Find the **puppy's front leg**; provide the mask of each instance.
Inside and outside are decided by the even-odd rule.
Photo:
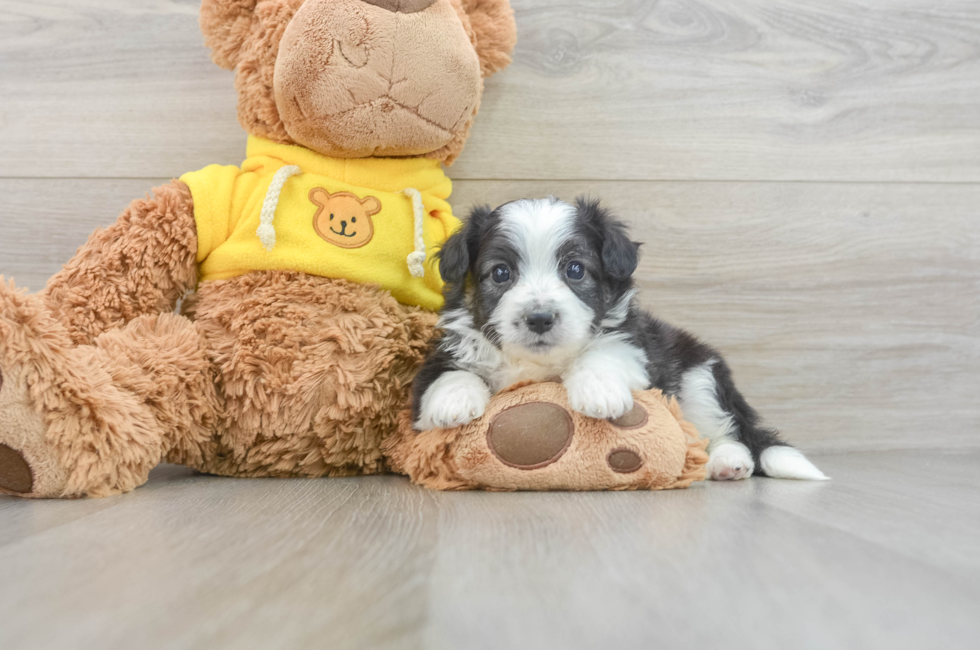
[[[483,415],[491,397],[490,389],[483,379],[471,372],[460,370],[452,370],[443,373],[425,389],[421,397],[419,412],[414,428],[421,431],[436,428],[449,428],[463,425]]]
[[[575,411],[596,419],[617,418],[632,410],[633,405],[632,391],[649,389],[649,376],[646,370],[646,357],[642,350],[631,344],[620,335],[609,335],[597,339],[571,366],[562,379],[567,392],[570,405]]]

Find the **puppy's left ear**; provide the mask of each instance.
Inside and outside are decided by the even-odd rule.
[[[438,253],[440,274],[444,282],[451,285],[462,286],[470,270],[471,262],[477,255],[479,234],[487,218],[493,210],[487,206],[482,206],[474,209],[462,227],[453,234],[444,244]]]
[[[466,225],[449,237],[438,252],[440,276],[446,284],[459,286],[464,282],[469,270],[469,260],[468,245],[466,239]]]
[[[612,217],[606,209],[601,206],[598,200],[579,198],[576,204],[582,218],[591,225],[602,239],[601,257],[605,273],[615,280],[624,281],[630,278],[638,266],[640,244],[631,240],[626,227],[622,222]]]

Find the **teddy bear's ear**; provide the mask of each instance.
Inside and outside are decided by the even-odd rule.
[[[205,38],[205,43],[212,51],[212,59],[218,65],[227,69],[232,69],[237,65],[240,53],[257,19],[255,12],[256,6],[260,0],[202,0],[200,14],[200,26]]]
[[[473,41],[481,64],[481,69],[484,77],[490,76],[511,64],[511,54],[517,41],[516,25],[513,11],[508,0],[460,0],[463,9],[469,18],[472,28]]]

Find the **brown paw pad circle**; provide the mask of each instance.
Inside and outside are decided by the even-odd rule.
[[[610,420],[611,424],[621,429],[635,429],[646,425],[649,420],[649,415],[645,409],[637,403],[633,407],[630,411],[618,418]]]
[[[487,436],[488,446],[497,458],[506,465],[523,470],[537,469],[554,463],[567,451],[573,438],[574,426],[570,414],[564,409],[554,404],[545,402],[531,402],[508,408],[495,416],[490,424]]]
[[[33,487],[33,474],[28,464],[20,453],[6,445],[0,444],[0,488],[19,494],[25,494],[31,492]]]
[[[622,448],[611,451],[607,457],[607,463],[614,472],[625,474],[632,473],[638,470],[642,467],[643,461],[639,454],[630,449]]]

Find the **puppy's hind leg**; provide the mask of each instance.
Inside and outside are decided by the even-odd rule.
[[[730,371],[724,361],[716,358],[688,370],[684,373],[679,397],[686,418],[697,427],[702,436],[710,440],[709,447],[708,477],[713,480],[741,480],[755,473],[772,477],[817,480],[826,480],[826,476],[798,451],[781,440],[776,431],[762,426],[758,415],[734,386]]]
[[[738,480],[750,477],[756,467],[749,448],[737,439],[738,427],[734,416],[721,407],[718,396],[718,387],[712,368],[717,359],[688,369],[683,375],[681,389],[678,396],[686,419],[695,425],[702,437],[709,440],[708,478],[715,480]]]

